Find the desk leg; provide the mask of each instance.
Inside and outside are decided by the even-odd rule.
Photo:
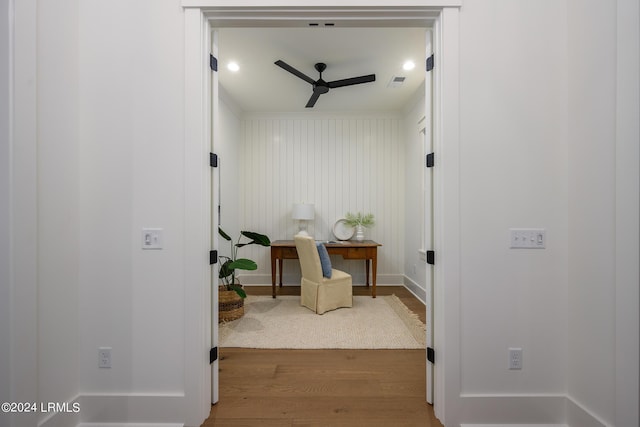
[[[377,268],[377,254],[374,254],[373,258],[372,259],[372,298],[376,298],[376,288]]]
[[[366,287],[369,287],[370,281],[369,271],[370,269],[370,260],[368,259],[365,260],[366,270]]]
[[[273,253],[272,252],[271,261],[272,282],[272,298],[276,298],[276,290],[275,286],[276,280],[276,259]]]
[[[279,264],[279,287],[282,287],[283,269],[283,258],[281,258],[278,260]]]

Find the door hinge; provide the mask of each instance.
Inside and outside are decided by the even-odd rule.
[[[435,161],[434,157],[435,157],[434,153],[430,153],[426,155],[426,167],[429,168],[434,167],[434,161]]]
[[[426,71],[428,72],[434,69],[434,56],[432,53],[426,60]]]
[[[427,264],[434,265],[435,263],[435,251],[431,250],[428,250],[426,253]]]
[[[214,153],[210,153],[210,166],[215,168],[218,167],[218,155]]]
[[[209,256],[210,254],[210,265],[212,265],[218,262],[218,251],[216,250],[211,250]]]
[[[218,70],[218,63],[217,58],[210,54],[210,69],[217,72]]]
[[[210,365],[212,363],[218,359],[218,347],[214,347],[210,349],[209,360]]]
[[[435,363],[435,353],[433,348],[431,347],[427,347],[427,360],[433,364]]]

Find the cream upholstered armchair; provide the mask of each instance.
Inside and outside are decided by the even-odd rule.
[[[301,288],[301,304],[319,314],[342,307],[352,307],[353,300],[352,295],[352,277],[347,273],[331,268],[329,258],[324,245],[317,246],[315,241],[312,237],[295,235],[294,239],[302,271]],[[320,259],[319,250],[323,251],[324,269]]]

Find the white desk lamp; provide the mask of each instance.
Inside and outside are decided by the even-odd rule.
[[[293,205],[292,214],[292,218],[299,221],[299,230],[297,234],[300,235],[309,236],[309,233],[307,231],[307,225],[306,221],[314,220],[315,208],[313,204],[298,203]]]

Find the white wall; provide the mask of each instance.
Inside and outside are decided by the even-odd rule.
[[[588,411],[604,424],[621,426],[638,425],[638,89],[639,70],[638,65],[638,2],[623,2],[607,7],[596,1],[583,2],[570,0],[569,4],[568,25],[568,67],[571,78],[568,86],[569,128],[569,193],[568,326],[569,330],[567,380],[568,393],[573,402],[569,414],[574,425],[579,425],[582,410]]]
[[[38,399],[44,402],[73,402],[79,391],[79,373],[78,369],[80,341],[79,294],[79,195],[79,143],[76,119],[78,115],[78,3],[74,0],[58,2],[38,2],[38,28],[45,28],[49,22],[63,22],[54,32],[38,31],[37,92],[37,128],[38,142],[37,153],[38,219],[37,223],[38,241],[37,265],[38,284]],[[42,420],[51,414],[41,414]]]
[[[615,7],[602,8],[596,13],[576,2],[570,2],[572,12],[568,17],[569,51],[569,71],[573,78],[569,82],[569,215],[570,219],[569,238],[569,351],[572,362],[568,367],[568,389],[573,399],[599,416],[606,423],[614,425],[615,339],[615,193],[615,66],[616,51],[610,47],[615,46]],[[599,28],[597,37],[590,35],[594,24]],[[598,362],[598,369],[593,369],[594,356]],[[598,51],[597,59],[592,53]]]
[[[214,181],[214,186],[220,185],[221,208],[220,213],[220,226],[235,242],[242,228],[239,217],[240,207],[240,169],[241,161],[239,153],[241,147],[240,122],[241,112],[231,98],[222,90],[219,104],[220,112],[220,124],[221,130],[220,141],[214,141],[214,151],[219,157],[219,182]],[[220,255],[229,256],[231,251],[230,243],[220,238]]]
[[[79,402],[82,410],[78,416],[50,413],[13,416],[10,425],[75,425],[77,421],[124,422],[135,420],[199,424],[202,414],[184,409],[199,397],[188,395],[186,371],[185,318],[185,243],[184,48],[184,13],[178,2],[121,2],[32,1],[16,2],[15,75],[14,133],[11,142],[11,234],[11,310],[1,312],[11,314],[10,365],[2,361],[0,374],[11,373],[9,401]],[[159,251],[141,251],[141,227],[164,228],[164,248]],[[112,369],[98,369],[98,346],[112,346]]]
[[[492,396],[515,394],[526,395],[563,393],[565,389],[566,356],[567,260],[567,147],[565,6],[555,1],[513,2],[506,0],[486,0],[465,3],[461,13],[461,116],[460,177],[461,217],[461,362],[461,390],[463,394]],[[546,250],[510,250],[508,230],[512,227],[538,227],[547,229]],[[523,347],[524,368],[520,371],[508,371],[507,363],[508,347]],[[540,22],[545,22],[544,31],[540,31]]]
[[[625,158],[636,158],[624,171],[637,170],[637,139],[620,143],[621,94],[612,82],[625,68],[589,70],[594,45],[605,58],[625,40],[612,20],[621,18],[608,6],[546,0],[533,3],[502,0],[466,1],[461,12],[460,150],[461,256],[461,410],[457,422],[527,422],[566,422],[563,397],[567,395],[598,418],[620,427],[637,424],[637,258],[625,261],[622,254],[637,252],[637,204],[628,206],[636,218],[620,220],[626,200],[638,196],[638,180],[620,175]],[[35,348],[54,351],[53,360],[40,360],[41,371],[25,379],[27,392],[37,378],[37,391],[58,401],[77,391],[86,396],[83,416],[105,421],[131,421],[151,412],[157,420],[183,422],[185,306],[182,278],[185,262],[184,217],[183,17],[179,2],[86,1],[64,3],[60,12],[47,2],[39,1],[37,40],[54,50],[37,49],[38,69],[38,157],[38,225],[43,228],[38,245],[39,308],[29,323],[41,316],[52,324],[37,324],[43,330],[71,327],[77,318],[78,335],[64,333],[65,349],[43,336]],[[546,227],[548,248],[541,252],[508,250],[508,227]],[[138,236],[143,226],[164,227],[165,249],[142,253]],[[280,202],[289,206],[295,199],[312,193],[323,210],[329,197],[314,184],[303,191],[298,182]],[[19,200],[24,218],[17,218],[27,240],[14,255],[29,254],[32,236],[24,227],[35,210],[28,200]],[[525,368],[517,373],[506,370],[506,347],[523,346]],[[586,232],[593,233],[600,247],[616,249],[615,259],[605,252],[597,267],[583,239]],[[608,343],[614,334],[616,354],[606,345],[597,350],[604,363],[587,363],[587,342]],[[97,346],[113,346],[113,369],[97,369]],[[344,208],[331,212],[320,211],[315,230],[321,235]],[[636,234],[627,251],[621,252],[621,227]],[[369,209],[364,192],[358,192],[351,209]],[[615,316],[624,299],[630,302],[630,320]],[[393,237],[378,236],[378,225],[368,234],[391,248]],[[137,397],[157,406],[150,412],[132,403]],[[18,175],[27,195],[31,196],[31,177]],[[18,75],[20,87],[29,98],[28,75]],[[288,218],[273,236],[280,239],[288,235]],[[21,374],[29,362],[12,361],[11,370]],[[25,276],[24,258],[17,259],[19,284]],[[395,212],[374,211],[384,225]],[[632,372],[630,386],[621,387],[625,372]],[[635,264],[636,276],[618,273]],[[598,159],[599,178],[594,176],[590,165]],[[103,395],[115,392],[118,407]],[[638,76],[620,82],[632,88]],[[373,176],[383,189],[388,178]],[[260,228],[263,223],[247,221],[247,227]],[[254,143],[274,143],[274,139],[254,139]],[[43,164],[52,156],[63,164]],[[59,371],[78,379],[58,378]],[[583,151],[602,151],[600,158]],[[632,45],[630,57],[639,55]],[[623,356],[636,353],[631,362]]]
[[[427,122],[425,118],[425,104],[424,87],[420,87],[420,95],[410,103],[404,111],[402,124],[405,143],[405,205],[404,232],[405,238],[404,245],[403,274],[407,277],[409,287],[421,298],[425,298],[426,284],[427,264],[420,256],[419,251],[432,248],[425,248],[423,244],[424,229],[426,225],[422,224],[424,216],[424,175],[426,170],[425,163],[425,136],[421,133],[418,125],[420,121]],[[429,125],[425,132],[433,132]]]
[[[10,208],[11,245],[10,270],[10,318],[11,336],[8,344],[10,355],[10,386],[11,402],[35,400],[38,393],[37,369],[38,365],[38,339],[37,332],[38,306],[37,287],[38,273],[35,265],[37,258],[37,131],[36,97],[37,93],[37,62],[36,0],[26,0],[21,2],[12,2],[12,16],[11,34],[13,45],[11,51],[11,109],[10,156],[11,160],[10,177],[11,183],[9,204]],[[35,425],[41,414],[26,414],[10,414],[9,422],[17,426]]]
[[[10,357],[9,346],[4,343],[10,342],[10,312],[11,308],[10,289],[10,256],[11,252],[10,239],[11,233],[10,206],[7,202],[10,198],[10,184],[11,164],[9,130],[10,118],[10,101],[9,92],[10,88],[9,71],[11,65],[10,56],[9,0],[1,0],[0,5],[0,99],[0,150],[0,200],[6,202],[0,203],[0,343],[4,344],[0,346],[0,402],[10,401]],[[0,412],[0,424],[8,426],[8,415]]]
[[[567,423],[572,426],[638,425],[638,123],[638,8],[629,1],[604,6],[600,3],[539,1],[534,3],[482,0],[465,3],[461,11],[461,137],[460,156],[461,244],[461,407],[453,422],[498,423]],[[508,227],[542,227],[547,229],[547,249],[538,251],[508,250]],[[524,370],[507,371],[506,349],[511,345],[524,348]],[[546,411],[534,410],[540,404]]]
[[[374,214],[377,223],[365,232],[365,238],[374,240],[384,245],[378,249],[378,284],[401,283],[404,247],[404,142],[402,138],[401,119],[394,113],[366,114],[313,114],[256,114],[247,114],[241,122],[240,185],[241,198],[239,214],[242,228],[267,234],[272,240],[291,240],[297,229],[297,222],[291,219],[291,207],[295,202],[315,203],[315,218],[308,231],[318,239],[335,239],[332,233],[333,224],[348,212],[369,212]],[[243,249],[243,255],[258,262],[259,268],[254,275],[264,284],[271,282],[269,251],[264,248],[252,246]],[[362,262],[346,261],[334,256],[332,265],[353,275],[355,284],[363,284],[365,280]],[[299,264],[285,260],[285,281],[296,284],[299,280]]]
[[[616,3],[617,14],[616,31],[616,156],[615,173],[616,211],[615,216],[616,232],[616,270],[615,333],[616,337],[615,352],[615,425],[640,425],[640,285],[640,212],[640,125],[638,121],[640,114],[640,4],[633,0],[624,0]]]
[[[179,393],[184,391],[184,349],[182,345],[184,329],[183,254],[184,153],[183,142],[183,14],[178,2],[129,1],[82,1],[79,8],[79,103],[80,219],[79,223],[80,255],[80,387],[84,393]],[[156,251],[141,251],[141,231],[143,227],[164,228],[164,249]],[[113,369],[97,369],[97,350],[100,345],[112,347]],[[181,414],[174,414],[176,420],[182,419]]]

